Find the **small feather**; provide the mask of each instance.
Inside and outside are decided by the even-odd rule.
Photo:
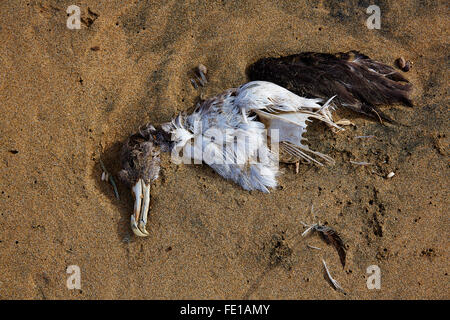
[[[107,171],[105,166],[102,160],[100,159],[99,161],[104,174],[104,177],[102,173],[102,180],[104,178],[108,180],[112,186],[114,191],[114,193],[117,199],[120,199],[117,187],[114,179],[112,175]]]
[[[327,226],[316,225],[315,229],[319,234],[324,241],[328,244],[332,244],[335,248],[339,256],[343,269],[345,266],[345,262],[346,256],[345,247],[343,242],[338,233],[336,232],[331,228]]]
[[[325,260],[322,259],[322,260],[328,279],[335,290],[340,291],[344,293],[345,293],[344,289],[342,288],[338,282],[334,279],[332,277],[330,273],[326,263]]]
[[[195,89],[198,89],[198,86],[195,80],[191,78],[190,81],[192,85]]]
[[[363,162],[358,162],[350,160],[350,164],[351,163],[355,165],[359,165],[364,166],[370,165],[372,164],[367,162],[361,161]]]
[[[303,225],[308,227],[302,234],[303,237],[310,233],[312,230],[318,232],[321,238],[325,243],[330,244],[334,246],[339,256],[342,265],[344,269],[345,263],[346,255],[344,243],[337,232],[331,228],[327,226],[316,224],[308,226],[303,223]]]

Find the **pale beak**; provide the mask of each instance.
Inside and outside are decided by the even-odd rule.
[[[147,222],[147,218],[150,205],[150,184],[147,185],[142,179],[139,179],[135,185],[133,186],[132,191],[135,197],[134,210],[133,214],[131,217],[131,227],[133,231],[137,236],[144,237],[149,235],[148,231],[145,228]]]
[[[246,112],[245,108],[241,108],[241,112],[243,119],[244,123],[248,124],[248,121]]]

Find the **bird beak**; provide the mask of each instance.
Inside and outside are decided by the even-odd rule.
[[[148,231],[145,228],[147,222],[147,218],[150,204],[150,184],[147,185],[142,179],[139,179],[135,185],[133,186],[132,191],[135,197],[134,210],[133,214],[131,217],[131,227],[136,236],[144,237],[149,235]]]

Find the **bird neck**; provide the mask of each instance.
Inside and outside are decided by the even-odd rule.
[[[152,142],[155,146],[159,147],[162,152],[170,152],[173,147],[173,143],[171,140],[171,135],[169,131],[164,126],[159,126],[155,127],[149,123],[145,125],[140,128],[138,133],[134,135],[138,140],[143,139]]]
[[[155,142],[160,148],[162,152],[170,152],[172,149],[174,144],[172,140],[171,139],[171,133],[165,130],[160,126],[159,126],[157,127],[156,127],[153,134],[152,135]]]

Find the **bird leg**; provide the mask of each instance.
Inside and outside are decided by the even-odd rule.
[[[148,231],[145,228],[147,222],[147,218],[150,205],[150,183],[146,184],[142,179],[139,179],[135,185],[133,186],[132,191],[135,197],[134,210],[133,214],[131,217],[131,227],[133,231],[137,236],[144,237],[149,235]]]

